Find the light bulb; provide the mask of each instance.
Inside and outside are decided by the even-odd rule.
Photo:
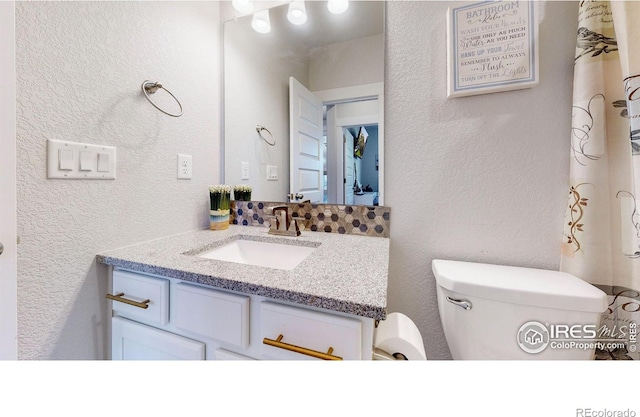
[[[254,14],[252,20],[251,24],[253,29],[257,32],[262,33],[266,33],[270,32],[271,28],[269,14],[269,9],[263,10]]]
[[[307,20],[307,15],[304,1],[292,1],[289,5],[287,16],[288,20],[295,25],[299,25],[304,24]]]
[[[233,6],[238,12],[243,13],[251,13],[254,9],[254,5],[252,0],[232,0],[232,4]]]
[[[347,0],[329,0],[327,6],[329,11],[334,14],[340,14],[344,12],[348,9],[349,5],[349,1]]]

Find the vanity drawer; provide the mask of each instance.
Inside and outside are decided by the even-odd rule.
[[[250,297],[242,295],[233,294],[183,283],[176,284],[172,318],[177,328],[210,338],[242,348],[249,347],[249,313]]]
[[[113,271],[113,280],[112,295],[116,297],[108,297],[113,300],[112,307],[113,311],[120,316],[136,320],[147,324],[165,326],[169,320],[169,280],[118,270]],[[132,301],[139,304],[137,305],[127,304],[126,301]]]
[[[332,348],[331,355],[347,360],[361,360],[362,326],[361,321],[332,314],[293,307],[271,302],[261,302],[261,320],[262,350],[263,356],[267,359],[311,359],[317,357],[316,353],[326,354]]]

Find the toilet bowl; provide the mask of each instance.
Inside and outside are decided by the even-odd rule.
[[[568,273],[536,269],[444,260],[432,260],[432,267],[437,283],[437,297],[440,316],[447,342],[453,359],[550,359],[590,359],[594,357],[601,315],[608,307],[606,294],[590,284]]]

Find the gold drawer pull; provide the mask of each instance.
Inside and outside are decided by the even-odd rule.
[[[122,297],[126,294],[122,293],[119,293],[114,295],[110,294],[106,294],[106,298],[115,301],[121,302],[127,304],[144,309],[146,309],[150,306],[148,304],[150,301],[150,299],[145,300],[141,302],[138,302],[124,298]]]
[[[281,333],[276,340],[274,340],[267,338],[262,339],[264,344],[291,351],[299,353],[321,359],[326,360],[343,360],[343,358],[338,356],[332,355],[333,349],[332,347],[329,347],[327,353],[325,353],[302,347],[282,342],[283,336]]]

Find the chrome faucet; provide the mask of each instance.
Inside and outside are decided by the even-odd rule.
[[[270,219],[270,225],[269,234],[288,236],[300,236],[301,234],[300,227],[297,220],[289,217],[288,206],[276,206],[271,209],[272,215]]]

